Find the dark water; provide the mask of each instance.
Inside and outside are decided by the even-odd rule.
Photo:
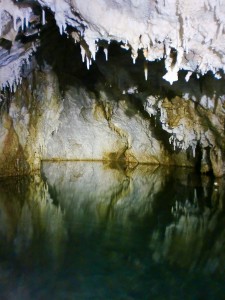
[[[200,177],[186,169],[169,169],[144,166],[125,168],[121,166],[110,166],[99,163],[43,163],[42,176],[37,175],[32,177],[4,179],[0,179],[0,299],[125,299],[225,299],[225,218],[224,179],[216,180],[206,176]]]

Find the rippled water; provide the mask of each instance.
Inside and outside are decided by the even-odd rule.
[[[159,168],[148,166],[136,166],[108,165],[100,163],[69,162],[61,163],[43,163],[42,176],[37,175],[32,177],[0,179],[0,299],[68,299],[208,299],[225,299],[225,184],[223,179],[215,180],[206,176],[199,177],[190,170],[178,168],[174,169]]]

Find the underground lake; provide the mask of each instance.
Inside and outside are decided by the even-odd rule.
[[[0,300],[221,300],[225,300],[225,44],[225,1],[154,0],[0,0]]]
[[[43,162],[40,175],[1,178],[0,183],[0,299],[7,299],[81,299],[219,299],[224,299],[225,291],[224,277],[225,273],[225,249],[224,180],[194,173],[193,169],[160,167],[157,166],[95,162]]]

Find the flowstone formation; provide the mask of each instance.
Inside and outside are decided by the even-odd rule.
[[[184,1],[86,1],[74,0],[69,2],[48,0],[30,1],[11,1],[1,0],[0,5],[0,84],[1,88],[0,163],[0,175],[7,175],[27,173],[39,169],[41,160],[116,160],[128,163],[147,163],[195,167],[199,171],[204,173],[213,172],[216,177],[225,174],[225,126],[224,49],[223,43],[224,35],[225,7],[221,1],[199,1],[195,3]],[[203,22],[210,25],[205,29]]]

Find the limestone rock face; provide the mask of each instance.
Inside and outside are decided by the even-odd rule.
[[[150,96],[135,94],[139,102],[139,110],[131,96],[126,92],[118,94],[113,98],[108,89],[99,85],[100,93],[97,95],[81,85],[67,86],[67,91],[61,96],[57,76],[51,71],[47,72],[36,72],[35,79],[35,89],[29,87],[29,83],[25,82],[12,98],[7,111],[2,114],[1,133],[1,151],[0,155],[1,163],[1,175],[23,174],[39,169],[41,160],[102,160],[138,163],[162,164],[167,165],[171,164],[194,167],[197,163],[202,172],[213,171],[216,176],[224,175],[224,150],[223,113],[214,113],[213,109],[206,109],[192,101],[176,96],[170,100],[166,97]],[[223,101],[219,101],[216,109],[222,109]]]
[[[224,47],[223,43],[224,5],[219,1],[200,1],[194,4],[186,1],[106,1],[100,0],[96,2],[46,0],[17,2],[3,0],[0,4],[0,86],[1,90],[0,107],[0,175],[24,174],[40,169],[41,160],[101,160],[186,166],[193,167],[203,173],[213,172],[218,177],[225,174],[225,133],[224,129],[225,109],[225,90],[223,82]],[[203,28],[201,15],[211,25],[207,31]]]
[[[195,156],[196,148],[199,145],[202,149],[201,170],[203,173],[208,171],[209,164],[211,164],[213,171],[216,176],[222,176],[224,169],[224,165],[222,152],[224,153],[225,148],[224,137],[224,116],[223,109],[224,101],[221,99],[210,108],[205,109],[203,106],[197,104],[193,101],[188,101],[179,97],[174,97],[171,101],[166,98],[162,100],[152,99],[151,97],[147,99],[146,110],[151,114],[156,113],[157,108],[160,108],[160,118],[163,129],[171,134],[169,140],[171,144],[173,144],[175,150],[177,147],[184,150],[191,147],[193,151],[193,156]]]
[[[65,160],[114,160],[151,163],[167,163],[168,159],[165,154],[165,149],[162,143],[152,136],[150,121],[142,116],[124,100],[118,102],[114,101],[108,102],[106,94],[102,93],[101,97],[97,99],[94,95],[82,88],[70,88],[63,98],[60,95],[56,77],[52,73],[38,74],[39,78],[37,84],[37,88],[35,97],[28,92],[26,96],[22,96],[21,90],[17,92],[16,96],[10,104],[9,113],[5,113],[2,118],[1,153],[2,162],[1,167],[1,174],[25,173],[29,170],[39,169],[40,165],[40,160]]]
[[[46,150],[42,157],[45,159],[65,159],[104,160],[123,160],[137,162],[159,163],[161,161],[165,160],[164,150],[163,145],[152,136],[151,127],[149,120],[143,118],[140,113],[129,107],[129,103],[124,100],[108,102],[106,94],[102,93],[99,99],[82,89],[79,90],[71,88],[64,97],[63,109],[60,115],[58,129],[50,135],[45,144]],[[131,117],[126,113],[129,109],[133,116]]]

